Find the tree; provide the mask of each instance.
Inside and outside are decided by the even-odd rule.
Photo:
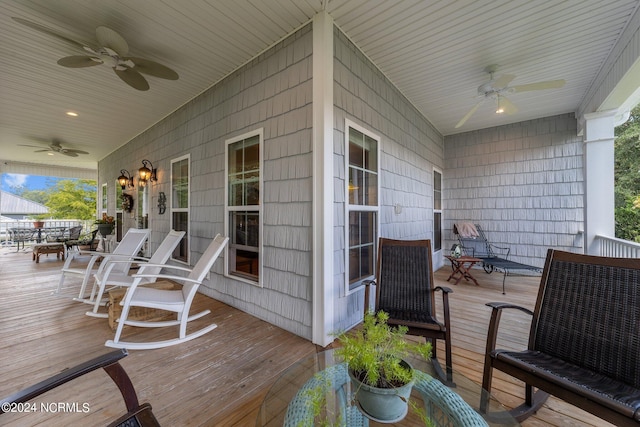
[[[50,193],[48,199],[45,204],[49,209],[51,218],[60,219],[78,219],[85,220],[94,218],[96,209],[96,186],[95,181],[87,180],[59,180]]]
[[[615,129],[615,234],[617,238],[640,242],[640,104],[631,111],[630,119]]]

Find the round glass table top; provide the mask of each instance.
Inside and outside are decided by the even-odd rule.
[[[428,425],[425,417],[429,419],[434,426],[457,425],[459,420],[465,420],[465,425],[514,426],[520,425],[500,403],[477,384],[454,370],[452,382],[440,382],[431,363],[418,358],[411,358],[407,361],[419,372],[418,380],[412,391],[407,416],[392,423],[384,423],[363,414],[354,398],[353,387],[346,374],[346,365],[335,357],[333,350],[327,350],[301,360],[285,370],[277,379],[265,396],[261,405],[256,422],[256,426],[279,426],[317,425],[312,422],[308,425],[300,421],[308,409],[299,406],[310,406],[307,401],[321,402],[321,415],[316,420],[328,421],[328,425],[411,426]],[[480,414],[481,396],[484,396],[488,403],[487,410]]]

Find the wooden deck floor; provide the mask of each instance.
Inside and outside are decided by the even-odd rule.
[[[320,349],[307,341],[215,300],[199,295],[196,301],[197,308],[210,307],[212,314],[199,320],[200,324],[215,322],[218,328],[202,337],[178,346],[149,351],[133,351],[121,362],[131,377],[141,401],[151,403],[155,414],[162,426],[253,426],[262,398],[279,373],[298,360]],[[0,352],[0,396],[5,396],[69,367],[108,351],[103,342],[113,337],[106,320],[86,317],[88,306],[69,299],[78,288],[76,280],[71,280],[64,296],[50,295],[57,284],[61,262],[54,256],[43,256],[38,264],[32,261],[30,252],[17,252],[3,250],[0,254]],[[489,310],[484,304],[489,301],[509,301],[532,308],[535,299],[538,278],[508,278],[506,296],[501,295],[501,276],[477,271],[480,288],[464,282],[454,288],[451,298],[454,369],[480,383]],[[126,411],[118,390],[103,371],[96,371],[40,397],[35,402],[88,404],[89,412],[60,411],[55,414],[42,412],[0,415],[0,425],[21,427],[38,425],[57,426],[102,426]],[[604,426],[605,422],[552,397],[538,414],[524,422],[523,426]],[[503,318],[504,329],[499,345],[516,347],[524,345],[529,320],[517,315],[510,319],[506,314]],[[515,380],[498,373],[494,385],[494,393],[507,407],[515,406],[524,391]],[[436,272],[436,281],[447,286],[448,267]],[[141,333],[162,336],[164,331],[130,331],[132,338]]]

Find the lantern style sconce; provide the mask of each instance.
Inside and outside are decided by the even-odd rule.
[[[117,180],[123,191],[127,186],[131,188],[135,187],[134,186],[134,183],[133,178],[127,170],[122,169],[121,172],[120,170],[121,174],[117,179]]]
[[[142,161],[143,166],[139,170],[139,186],[145,186],[148,180],[152,182],[157,181],[156,170],[150,161],[146,159]]]

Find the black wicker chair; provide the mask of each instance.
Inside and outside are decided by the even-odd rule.
[[[510,412],[521,422],[539,409],[550,394],[593,414],[618,426],[640,426],[640,259],[609,258],[549,250],[547,256],[534,312],[512,304],[502,303],[488,303],[492,310],[487,342],[482,388],[490,392],[493,369],[497,369],[525,382],[525,402]],[[533,315],[528,346],[526,351],[496,350],[499,323],[502,311],[508,308],[514,308]],[[480,406],[483,411],[486,403],[483,399]]]
[[[73,367],[64,370],[53,376],[16,393],[0,400],[0,414],[10,411],[13,406],[22,403],[27,402],[36,397],[68,382],[102,367],[118,387],[122,395],[128,412],[108,425],[108,427],[161,427],[152,412],[150,403],[140,404],[134,387],[124,368],[120,365],[119,360],[128,355],[127,350],[121,349],[105,354]]]
[[[365,311],[369,310],[370,296],[370,285],[376,284],[375,311],[382,310],[389,314],[389,324],[408,326],[408,334],[424,337],[433,344],[433,366],[444,383],[452,384],[452,359],[450,331],[450,314],[448,296],[452,291],[446,287],[434,286],[430,240],[395,240],[380,237],[376,273],[376,280],[365,281]],[[443,340],[445,345],[446,376],[438,362],[436,350],[438,339]],[[436,317],[435,291],[441,291],[443,298],[443,312],[444,322],[440,322]]]

